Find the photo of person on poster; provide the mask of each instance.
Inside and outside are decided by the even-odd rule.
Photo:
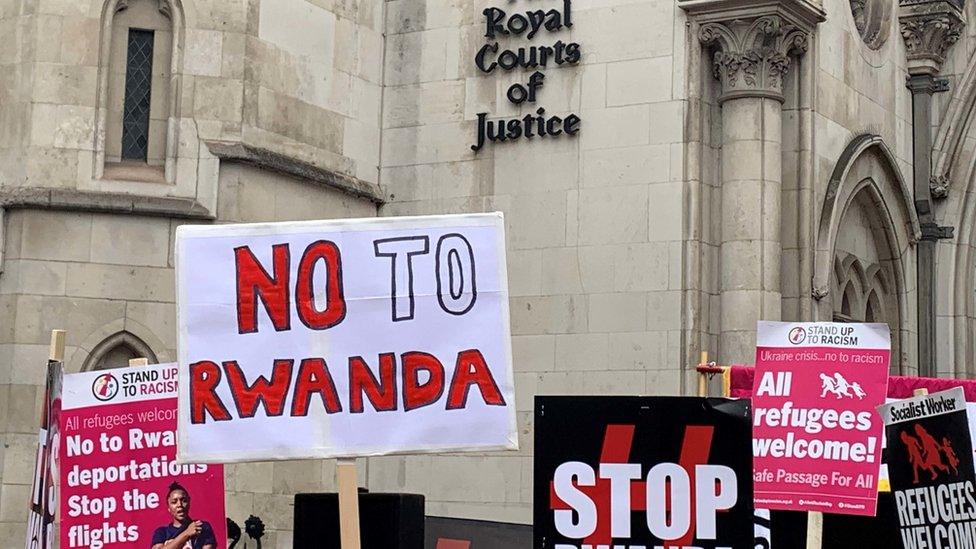
[[[151,549],[216,549],[217,544],[215,535],[212,527],[207,521],[199,520],[193,520],[190,515],[190,505],[191,499],[187,489],[177,482],[173,482],[169,487],[166,496],[167,508],[171,517],[171,523],[158,527],[154,532],[151,544]]]

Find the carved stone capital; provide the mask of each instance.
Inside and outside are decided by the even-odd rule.
[[[937,74],[940,70],[948,50],[960,37],[965,24],[965,19],[960,3],[956,0],[902,0],[899,6],[899,19],[901,33],[906,45],[909,73],[914,74]]]
[[[778,15],[768,15],[749,20],[736,20],[725,22],[708,22],[701,25],[699,35],[700,42],[713,50],[713,75],[721,81],[722,89],[719,103],[739,97],[766,97],[783,101],[783,80],[791,65],[791,55],[801,55],[808,50],[809,33]]]
[[[816,301],[820,301],[827,297],[830,291],[828,286],[818,286],[812,288],[811,297]]]
[[[931,195],[934,199],[942,199],[947,197],[949,193],[949,188],[951,184],[951,181],[949,177],[945,175],[935,175],[930,178],[929,188]]]

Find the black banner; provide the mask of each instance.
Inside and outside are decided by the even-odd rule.
[[[888,469],[902,543],[906,549],[976,549],[976,477],[974,473],[973,452],[963,391],[959,388],[896,402],[880,407],[886,426]]]
[[[667,546],[707,549],[745,548],[754,546],[750,403],[746,400],[663,397],[535,397],[534,520],[534,549],[595,549],[600,546],[628,549],[657,549]]]

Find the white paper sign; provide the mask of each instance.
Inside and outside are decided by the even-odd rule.
[[[487,214],[208,226],[180,226],[176,236],[176,257],[179,339],[179,459],[194,462],[217,462],[375,455],[403,453],[517,449],[503,218],[498,214]]]

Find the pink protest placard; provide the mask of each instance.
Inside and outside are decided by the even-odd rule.
[[[60,543],[61,548],[117,549],[137,547],[149,549],[173,539],[179,539],[181,549],[214,549],[227,547],[222,465],[176,463],[177,395],[178,367],[174,364],[164,364],[64,375],[60,431],[59,466],[61,514]]]
[[[796,510],[874,516],[876,511],[878,474],[881,461],[883,423],[875,408],[886,401],[891,338],[886,324],[801,323],[759,322],[753,397],[753,430],[755,501],[756,507],[778,510]]]

